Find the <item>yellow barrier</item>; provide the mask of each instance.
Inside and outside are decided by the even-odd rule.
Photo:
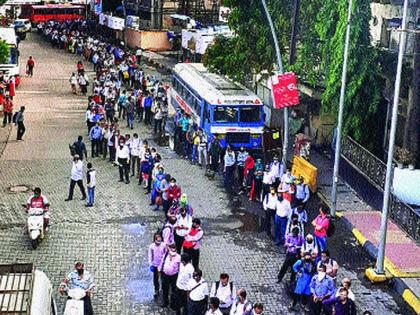
[[[308,161],[303,158],[298,156],[294,156],[292,162],[293,163],[292,168],[292,174],[294,177],[303,176],[305,184],[307,184],[312,192],[316,192],[317,188],[317,168],[308,162]]]

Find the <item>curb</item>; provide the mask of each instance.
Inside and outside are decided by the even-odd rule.
[[[390,286],[397,294],[401,296],[404,301],[413,309],[416,314],[420,315],[420,299],[407,285],[400,277],[405,276],[413,277],[413,275],[407,274],[398,270],[395,265],[386,258],[385,259],[385,269],[390,273],[391,277],[390,282]],[[347,229],[350,230],[358,242],[371,258],[376,259],[378,254],[378,250],[376,246],[370,241],[356,228],[352,225],[350,221],[345,218],[342,213],[337,212],[336,216],[341,219]],[[317,196],[326,204],[330,206],[330,203],[326,197],[321,192],[317,192]],[[414,275],[414,277],[418,277],[418,275]]]

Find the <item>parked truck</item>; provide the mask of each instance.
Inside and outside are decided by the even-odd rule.
[[[0,265],[0,314],[11,314],[15,315],[19,314],[34,315],[57,315],[57,310],[53,295],[53,287],[51,282],[48,278],[45,273],[35,268],[33,264],[30,263],[26,264],[16,264]]]

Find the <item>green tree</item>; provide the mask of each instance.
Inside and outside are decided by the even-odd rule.
[[[374,139],[379,140],[379,135],[382,130],[375,128],[377,116],[377,110],[380,99],[381,83],[379,76],[380,70],[377,53],[370,43],[369,22],[371,18],[370,0],[354,0],[350,39],[349,58],[347,74],[346,100],[344,110],[344,132],[372,150],[375,146]],[[348,0],[325,0],[322,8],[318,15],[316,28],[321,42],[321,55],[322,59],[321,68],[325,76],[324,84],[325,89],[322,95],[323,112],[336,111],[338,106],[340,93],[344,46],[344,40],[346,29]]]
[[[8,45],[4,40],[0,40],[0,63],[6,63],[9,57],[9,49]]]

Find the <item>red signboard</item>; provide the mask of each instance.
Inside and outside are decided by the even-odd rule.
[[[272,92],[274,103],[274,108],[279,109],[286,107],[294,106],[299,104],[299,94],[297,86],[296,75],[292,72],[282,74],[273,76],[270,79],[272,88]]]

